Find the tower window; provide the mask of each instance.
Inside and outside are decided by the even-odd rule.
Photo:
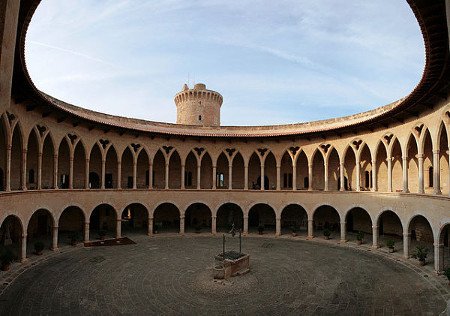
[[[202,119],[202,117],[203,116],[199,115],[199,121],[203,120]]]

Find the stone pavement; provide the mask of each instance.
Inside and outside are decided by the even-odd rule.
[[[184,237],[160,235],[156,237],[132,236],[138,244],[116,247],[76,248],[71,251],[52,256],[22,272],[5,290],[0,297],[0,315],[38,314],[43,315],[115,315],[119,314],[138,315],[160,314],[177,315],[226,315],[245,314],[332,315],[336,314],[353,315],[369,314],[396,315],[415,314],[436,315],[445,309],[445,295],[433,282],[439,278],[427,274],[420,268],[416,270],[405,261],[399,263],[385,255],[375,254],[359,246],[358,251],[352,250],[353,246],[342,246],[332,242],[315,242],[285,238],[248,237],[243,239],[243,251],[250,254],[251,273],[223,282],[212,281],[213,256],[221,251],[221,237],[188,235]],[[228,249],[237,248],[237,238],[228,241]]]

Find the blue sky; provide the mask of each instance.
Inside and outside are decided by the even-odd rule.
[[[424,65],[424,52],[423,41],[418,24],[405,0],[280,0],[276,1],[260,0],[147,0],[43,0],[32,20],[27,36],[26,59],[31,78],[39,89],[69,103],[106,113],[157,121],[176,122],[176,108],[172,99],[185,82],[204,82],[210,89],[220,92],[224,97],[221,125],[258,125],[302,122],[358,113],[392,102],[408,94],[420,80]]]

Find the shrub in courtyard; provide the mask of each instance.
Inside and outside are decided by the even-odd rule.
[[[395,241],[391,239],[388,239],[386,242],[386,244],[388,248],[390,253],[393,253],[395,249]]]
[[[414,255],[413,253],[413,258],[415,258],[419,260],[420,265],[425,265],[427,256],[428,254],[428,249],[424,246],[417,246]]]
[[[326,240],[330,239],[331,231],[327,228],[323,230],[323,234]]]
[[[363,243],[364,235],[365,234],[361,231],[358,231],[357,236],[356,234],[357,244],[359,245]]]

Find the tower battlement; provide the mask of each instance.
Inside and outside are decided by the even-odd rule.
[[[221,94],[215,91],[206,89],[206,85],[202,83],[196,83],[193,89],[190,89],[187,84],[184,84],[182,91],[176,94],[174,100],[177,107],[177,124],[207,126],[220,126],[220,109],[223,102],[223,98]]]

